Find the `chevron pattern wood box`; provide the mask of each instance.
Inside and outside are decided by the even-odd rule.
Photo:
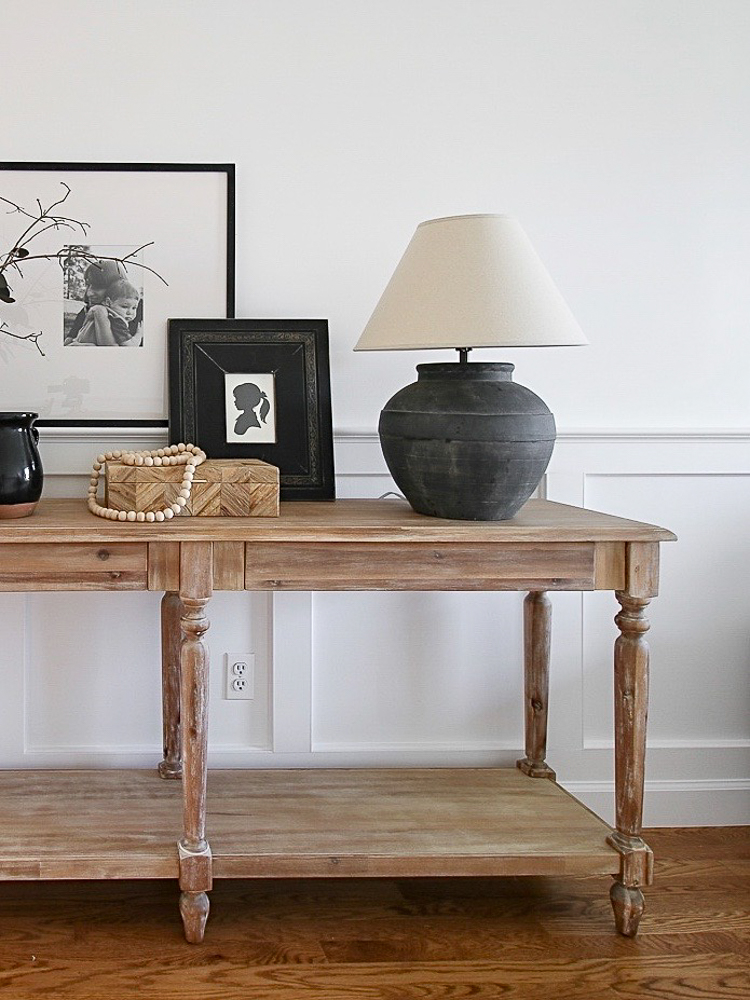
[[[279,515],[279,469],[257,459],[210,459],[197,467],[189,500],[179,516],[274,517]],[[174,502],[179,492],[184,470],[182,466],[134,466],[109,461],[106,465],[105,505],[118,509],[141,511],[156,510]]]

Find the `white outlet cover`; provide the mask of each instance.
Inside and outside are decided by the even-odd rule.
[[[224,700],[252,700],[254,696],[255,666],[255,654],[247,652],[235,653],[225,653],[224,678]],[[248,668],[243,672],[238,672],[235,664],[245,663]],[[245,681],[244,685],[239,685],[237,690],[234,684],[238,679]]]

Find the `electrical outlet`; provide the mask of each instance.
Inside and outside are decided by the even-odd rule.
[[[225,658],[225,680],[224,699],[229,700],[250,700],[254,698],[255,653],[226,653]]]

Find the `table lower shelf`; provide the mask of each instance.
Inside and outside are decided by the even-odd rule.
[[[215,877],[558,875],[616,874],[620,856],[604,842],[611,828],[551,780],[531,778],[514,769],[210,770],[208,781],[208,831]],[[95,771],[0,771],[0,879],[178,878],[177,844],[182,826],[181,782],[161,780],[153,770],[103,770]]]

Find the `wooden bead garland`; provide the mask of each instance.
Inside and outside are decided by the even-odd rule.
[[[94,464],[88,492],[88,508],[94,514],[103,518],[122,521],[159,522],[173,518],[187,503],[190,497],[195,469],[206,460],[206,452],[192,444],[181,443],[152,451],[114,451],[98,455]],[[109,461],[119,461],[126,465],[143,466],[184,465],[185,471],[178,495],[174,503],[159,510],[142,512],[119,510],[100,505],[97,500],[98,485],[102,467]]]

